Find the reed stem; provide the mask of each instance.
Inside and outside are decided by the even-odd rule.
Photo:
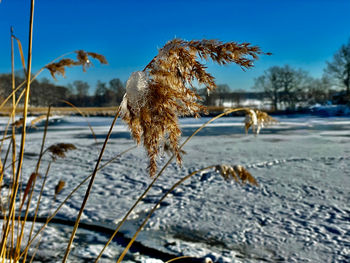
[[[116,121],[119,116],[121,108],[119,107],[116,113],[109,130],[103,145],[98,159],[96,163],[95,168],[93,172],[87,189],[80,209],[73,229],[71,235],[64,257],[62,261],[62,263],[66,262],[71,249],[71,246],[73,242],[80,220],[82,214],[86,204],[92,188],[99,166],[100,163],[105,150],[106,146],[111,134]]]
[[[26,132],[26,124],[28,109],[29,100],[31,71],[32,57],[32,49],[33,29],[34,7],[34,0],[31,0],[30,18],[29,23],[29,39],[28,50],[27,73],[27,83],[26,87],[24,107],[23,118],[24,123],[23,123],[21,143],[17,171],[10,203],[9,214],[8,218],[12,218],[15,212],[15,206],[18,189],[19,184],[18,184],[22,166],[23,162],[24,148],[25,144]],[[10,220],[7,220],[4,230],[1,247],[0,258],[4,254],[6,246],[7,236],[9,232]]]
[[[134,209],[149,191],[167,167],[172,161],[175,157],[174,153],[168,161],[162,168],[158,173],[150,184],[143,193],[139,197],[134,204],[128,211],[120,222],[119,222],[115,231],[106,243],[97,257],[94,262],[95,263],[100,259],[103,254],[103,253],[113,239],[119,231],[122,225],[124,224],[128,217]],[[248,109],[246,108],[237,108],[235,109],[231,109],[224,112],[214,117],[205,123],[200,127],[190,136],[180,145],[179,150],[180,151],[191,138],[192,138],[205,127],[212,122],[221,117],[237,111],[245,111]]]
[[[135,233],[134,235],[125,248],[120,256],[117,261],[117,263],[121,262],[131,246],[134,242],[136,238],[148,221],[149,219],[163,200],[176,188],[185,181],[194,175],[198,173],[206,170],[211,169],[216,167],[216,165],[212,165],[193,172],[177,181],[158,201],[154,206]]]

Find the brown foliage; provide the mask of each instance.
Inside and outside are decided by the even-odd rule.
[[[57,144],[52,145],[47,149],[51,154],[52,158],[55,160],[57,157],[64,158],[67,156],[65,155],[67,151],[76,149],[75,145],[67,143],[59,143]]]
[[[150,159],[150,176],[154,175],[157,169],[156,160],[159,150],[159,146],[168,140],[178,162],[182,163],[178,144],[181,133],[178,124],[178,116],[193,115],[198,117],[200,112],[206,112],[206,108],[200,104],[201,99],[194,87],[194,82],[204,86],[210,91],[216,88],[213,76],[206,72],[206,67],[199,60],[211,60],[221,65],[232,63],[236,63],[243,69],[253,67],[253,61],[257,59],[259,54],[265,54],[256,46],[252,46],[248,43],[239,44],[234,42],[225,43],[215,40],[185,41],[178,39],[171,40],[160,50],[158,55],[148,64],[142,72],[134,72],[128,80],[126,91],[122,104],[122,118],[128,125],[135,139],[139,144],[143,139],[143,144],[147,151]]]
[[[65,181],[61,180],[60,180],[56,186],[55,189],[55,196],[57,196],[63,189],[65,185]]]
[[[64,58],[66,59],[63,59],[58,62],[49,64],[50,65],[45,66],[50,72],[51,76],[56,80],[56,74],[61,74],[64,78],[65,74],[65,69],[66,67],[70,67],[78,64],[73,60],[68,58]]]
[[[61,59],[60,61],[49,64],[44,67],[49,70],[52,77],[56,80],[56,74],[61,74],[64,78],[65,74],[65,69],[66,67],[77,66],[81,65],[83,69],[84,72],[86,72],[86,68],[93,64],[89,58],[89,56],[93,58],[98,60],[101,64],[108,64],[107,60],[106,59],[103,55],[97,53],[91,52],[86,52],[83,50],[79,50],[74,52],[77,54],[77,59],[76,61],[72,59],[68,58]]]
[[[260,130],[264,127],[276,122],[278,121],[267,114],[267,113],[262,111],[250,109],[246,111],[245,126],[245,130],[246,134],[251,126],[254,134],[259,134]]]
[[[223,164],[216,166],[216,170],[220,173],[225,180],[229,181],[233,179],[237,182],[242,182],[243,184],[247,182],[253,185],[258,186],[258,184],[256,180],[243,166],[239,165],[232,166]]]

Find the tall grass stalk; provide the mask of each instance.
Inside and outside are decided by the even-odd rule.
[[[40,204],[42,196],[46,182],[48,175],[49,172],[51,167],[52,161],[50,161],[47,167],[47,168],[41,188],[36,208],[34,217],[31,228],[29,237],[28,238],[28,243],[31,238],[31,237],[36,220]],[[41,237],[37,242],[37,246],[31,258],[30,262],[32,262],[34,258],[41,241]],[[27,246],[24,257],[23,262],[24,263],[26,262],[26,260],[28,253],[29,247]],[[49,210],[50,212],[50,209]]]
[[[71,246],[73,242],[80,220],[82,214],[89,196],[99,167],[100,163],[112,131],[117,119],[118,119],[120,112],[120,107],[119,107],[116,113],[104,142],[104,143],[100,152],[100,154],[96,163],[95,168],[93,172],[87,189],[80,209],[73,229],[71,235],[70,239],[68,243],[62,263],[66,262],[69,255],[70,249],[71,251]]]
[[[121,262],[131,246],[134,242],[136,238],[148,221],[149,219],[163,200],[176,188],[185,181],[194,175],[203,171],[211,169],[216,167],[216,165],[212,165],[198,170],[193,172],[182,178],[178,181],[161,197],[148,214],[131,239],[125,248],[120,256],[117,261],[117,263]]]
[[[31,0],[30,18],[29,25],[29,37],[28,50],[27,73],[27,84],[26,88],[24,105],[23,120],[24,121],[22,129],[22,133],[21,144],[20,148],[18,165],[17,169],[16,176],[12,189],[12,193],[9,211],[9,219],[13,217],[15,212],[15,206],[18,189],[19,184],[18,184],[22,166],[23,162],[24,148],[25,144],[26,132],[26,124],[29,99],[31,73],[32,53],[33,26],[34,10],[34,0]],[[1,247],[0,258],[4,255],[6,249],[7,237],[10,227],[10,220],[7,220],[6,225],[3,231],[3,235]]]
[[[43,137],[40,152],[35,171],[35,174],[38,174],[41,162],[43,155],[45,144],[48,127],[49,119],[51,110],[51,106],[49,106],[47,114],[46,119]],[[38,199],[36,208],[33,221],[31,227],[28,239],[28,243],[31,238],[36,220],[36,219],[38,212],[42,193],[46,180],[47,175],[50,168],[51,162],[50,162],[48,167],[47,170],[44,181],[42,185],[41,191]],[[25,219],[28,213],[29,205],[31,200],[35,185],[36,179],[36,177],[35,177],[32,188],[30,196],[28,199],[28,202]],[[25,263],[26,259],[28,250],[27,248],[23,261]],[[24,224],[23,222],[22,229],[24,229]]]
[[[13,29],[11,26],[11,65],[12,85],[12,90],[13,92],[16,88],[15,78],[15,74],[14,51],[14,42]],[[15,128],[16,127],[12,126],[12,163],[13,179],[15,176],[16,166],[15,162],[16,158],[16,145]],[[12,123],[16,122],[15,121],[16,107],[16,97],[15,93],[13,93],[12,100]]]
[[[92,174],[88,176],[79,183],[67,196],[60,204],[52,214],[48,217],[46,221],[43,225],[31,239],[28,243],[24,250],[19,257],[19,259],[23,257],[25,252],[38,236],[46,227],[50,221],[54,218],[63,206],[73,195],[73,194],[91,178]],[[109,160],[98,168],[98,171],[102,169],[112,162],[117,159],[124,154],[129,151],[136,148],[138,146],[132,146]]]

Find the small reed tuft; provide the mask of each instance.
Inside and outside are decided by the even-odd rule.
[[[30,176],[27,182],[25,190],[23,195],[21,204],[19,210],[21,211],[23,206],[26,199],[26,197],[27,197],[31,187],[32,187],[34,181],[38,176],[41,177],[39,173],[37,173],[33,172]]]
[[[45,68],[49,70],[52,77],[56,80],[56,74],[59,74],[65,77],[65,69],[66,67],[70,67],[78,64],[73,60],[68,58],[64,58],[66,59],[63,59],[58,62],[49,64],[50,65],[45,66]]]
[[[227,181],[234,180],[239,183],[241,183],[240,182],[244,184],[248,182],[249,183],[253,185],[258,186],[257,180],[242,166],[240,165],[231,166],[229,165],[222,164],[216,166],[216,171],[220,173],[221,176]]]
[[[273,118],[263,111],[250,109],[246,111],[245,124],[245,130],[246,134],[247,134],[250,127],[252,127],[252,130],[255,135],[259,134],[261,129],[266,126],[277,122],[277,120]]]
[[[25,119],[21,118],[20,119],[12,123],[12,125],[16,127],[17,128],[21,127],[22,125],[23,127],[24,120]]]
[[[91,52],[86,52],[83,50],[79,50],[74,52],[77,54],[77,60],[75,60],[68,58],[61,59],[60,61],[49,64],[44,67],[49,70],[52,77],[56,80],[56,74],[59,74],[65,77],[65,69],[66,67],[77,66],[82,66],[84,72],[86,72],[86,68],[92,65],[92,63],[90,59],[89,60],[89,56],[93,58],[98,60],[101,64],[108,64],[107,60],[106,59],[103,55],[97,53]]]
[[[61,180],[60,180],[56,186],[55,189],[55,196],[57,196],[63,189],[65,185],[65,181]]]
[[[77,55],[77,65],[82,65],[84,73],[85,71],[86,73],[86,68],[91,66],[92,64],[91,59],[90,61],[89,56],[98,60],[102,64],[108,64],[107,60],[106,59],[103,55],[92,52],[86,52],[83,50],[79,50],[75,52]]]
[[[66,157],[66,153],[67,151],[76,149],[75,145],[67,143],[59,143],[57,144],[51,145],[47,150],[50,152],[53,159],[54,161],[57,157],[64,158]]]
[[[232,63],[238,64],[242,69],[251,68],[260,54],[268,54],[262,52],[259,47],[244,43],[240,44],[233,42],[225,43],[215,40],[186,41],[178,39],[171,40],[161,49],[156,57],[146,66],[144,70],[132,73],[126,85],[126,93],[121,104],[121,116],[128,125],[134,138],[139,145],[143,139],[143,144],[147,151],[150,160],[149,171],[151,176],[155,175],[157,168],[156,159],[159,153],[160,144],[167,138],[179,164],[181,164],[181,154],[179,150],[179,140],[181,133],[178,123],[178,116],[192,115],[199,117],[199,112],[206,112],[206,107],[200,104],[201,98],[194,87],[195,82],[205,87],[209,91],[216,88],[213,76],[206,72],[206,66],[200,61],[211,60],[221,65]]]

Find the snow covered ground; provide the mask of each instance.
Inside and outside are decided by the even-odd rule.
[[[168,167],[151,192],[139,205],[122,231],[129,238],[147,213],[164,193],[178,180],[191,172],[210,165],[221,164],[242,164],[258,179],[259,187],[229,183],[213,170],[201,173],[188,180],[163,202],[137,240],[143,245],[169,254],[211,258],[216,262],[350,262],[350,117],[318,118],[300,115],[291,117],[283,116],[277,117],[279,123],[262,130],[260,136],[244,135],[243,118],[228,117],[220,119],[202,131],[185,146],[184,164],[180,169],[174,162]],[[98,138],[96,144],[84,118],[79,117],[64,117],[56,119],[49,127],[46,145],[63,142],[76,144],[77,149],[69,153],[65,159],[59,159],[52,165],[39,215],[45,219],[49,209],[53,210],[78,183],[91,173],[112,119],[99,117],[88,118]],[[147,159],[144,150],[140,147],[127,153],[99,172],[82,219],[83,222],[102,225],[112,229],[151,181],[147,172]],[[110,235],[82,228],[77,234],[69,262],[89,262],[96,257]],[[45,262],[59,262],[68,241],[71,227],[52,223],[45,234],[39,252],[40,259]],[[118,120],[103,158],[103,163],[122,151],[134,145],[126,127]],[[27,138],[24,168],[24,181],[33,172],[40,148],[43,126],[37,125],[38,129],[32,129]],[[84,185],[58,213],[59,218],[74,222],[86,189]],[[209,118],[194,119],[188,118],[180,120],[184,139]],[[100,262],[114,262],[121,251],[121,246],[114,241],[107,250]],[[127,256],[127,262],[152,262],[149,255],[134,253]],[[54,187],[61,178],[67,185],[57,199],[53,201]],[[44,174],[50,157],[45,156],[40,172]],[[165,154],[160,162],[160,166],[168,160]],[[7,120],[0,119],[1,131]]]

